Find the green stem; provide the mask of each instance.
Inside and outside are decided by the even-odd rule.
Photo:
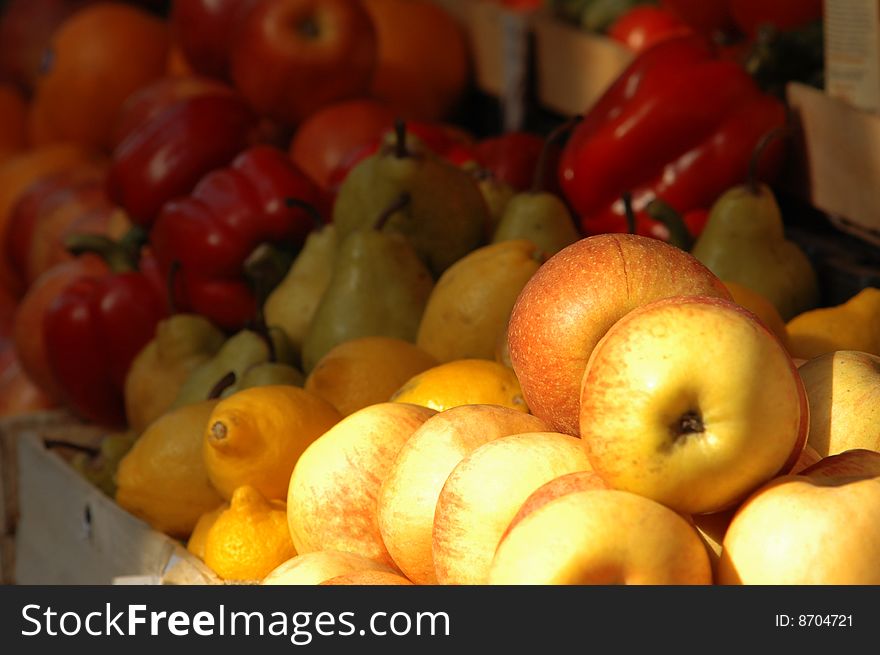
[[[791,126],[786,125],[781,127],[774,128],[762,136],[756,145],[750,158],[747,176],[746,185],[750,192],[754,195],[758,195],[760,191],[759,168],[761,160],[770,144],[778,139],[791,137],[794,131]]]
[[[224,391],[236,383],[237,377],[235,371],[230,371],[220,379],[211,389],[207,397],[207,400],[212,400],[219,399]]]
[[[636,234],[636,216],[632,202],[632,192],[627,191],[622,194],[622,199],[624,206],[624,210],[628,228],[628,232],[631,234]]]
[[[406,122],[402,119],[398,118],[395,122],[395,133],[396,137],[395,144],[395,156],[399,159],[407,158],[410,154],[407,147],[407,131]]]
[[[320,213],[312,204],[297,198],[286,198],[285,203],[288,208],[298,208],[305,211],[313,221],[315,230],[321,228],[324,224],[324,220]]]
[[[664,201],[659,199],[654,199],[647,206],[645,210],[650,217],[667,227],[670,235],[669,242],[674,245],[685,251],[690,251],[694,244],[694,238],[683,219],[680,213],[676,211],[673,207]]]
[[[83,233],[68,236],[64,242],[65,248],[72,254],[76,256],[84,254],[95,254],[103,259],[114,273],[134,272],[138,270],[137,261],[130,249],[104,235]]]

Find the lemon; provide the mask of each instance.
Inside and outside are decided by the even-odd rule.
[[[204,547],[204,561],[218,576],[226,580],[253,581],[260,580],[282,563],[297,555],[287,525],[286,503],[267,499],[253,487],[246,485],[236,489],[228,507],[216,519],[206,533]]]
[[[238,487],[250,485],[266,497],[272,499],[285,499],[291,473],[300,455],[317,438],[342,418],[338,411],[328,402],[312,393],[297,387],[286,385],[271,385],[242,390],[218,402],[211,415],[204,433],[203,452],[209,478],[224,499],[229,499]]]
[[[794,357],[809,360],[829,352],[844,350],[854,350],[880,356],[880,289],[867,287],[841,305],[816,309],[805,312],[790,320],[787,327],[791,342],[791,352]]]
[[[150,425],[118,465],[116,500],[120,506],[149,523],[153,528],[172,536],[182,538],[188,537],[202,514],[213,509],[223,501],[210,481],[202,455],[202,437],[217,401],[205,401],[176,409],[163,415]]]
[[[343,416],[347,416],[362,408],[387,401],[400,386],[413,376],[438,364],[434,358],[412,343],[396,338],[373,336],[350,340],[337,345],[322,357],[305,382],[305,389],[323,398],[335,406]]]
[[[222,513],[229,508],[229,503],[223,503],[213,510],[205,513],[199,518],[187,542],[187,550],[204,561],[205,553],[205,545],[207,534],[210,529]]]
[[[523,397],[520,385],[513,370],[494,361],[479,359],[462,359],[442,364],[416,375],[405,383],[390,399],[394,402],[418,404],[439,411],[462,405],[477,404],[492,404],[506,407],[528,413],[528,408]]]

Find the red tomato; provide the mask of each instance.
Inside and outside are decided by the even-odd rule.
[[[693,32],[690,27],[679,18],[676,14],[661,8],[650,6],[638,6],[624,14],[614,22],[607,32],[610,37],[621,42],[634,52],[639,53],[666,39],[687,35]]]

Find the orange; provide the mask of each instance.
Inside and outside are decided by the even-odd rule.
[[[0,163],[14,153],[23,149],[26,145],[26,129],[27,103],[17,89],[8,84],[1,84],[0,89]]]
[[[36,144],[64,141],[71,141],[108,150],[113,146],[113,127],[122,104],[131,93],[165,73],[170,41],[166,24],[140,8],[118,3],[101,2],[84,8],[71,16],[53,34],[46,69],[38,80],[30,117],[31,140]]]
[[[305,389],[327,400],[345,417],[369,405],[388,401],[392,394],[413,376],[438,364],[434,358],[417,346],[404,340],[387,337],[365,337],[344,342],[331,349],[317,364],[306,380]]]
[[[524,412],[529,411],[523,397],[521,388],[513,370],[495,361],[479,359],[463,359],[445,363],[416,375],[404,384],[391,398],[392,402],[410,403],[427,407],[441,412],[456,406],[475,404],[487,404],[498,405]]]
[[[441,120],[449,115],[467,88],[470,76],[470,57],[465,33],[459,22],[445,10],[429,0],[364,0],[364,4],[373,19],[379,39],[379,60],[372,83],[371,95],[390,104],[405,119],[422,120]]]
[[[82,164],[95,161],[95,155],[79,146],[71,144],[54,144],[19,153],[0,164],[0,285],[17,293],[23,290],[16,288],[16,277],[5,257],[6,247],[6,228],[11,209],[22,193],[33,183],[40,178]]]
[[[204,561],[217,575],[226,580],[253,581],[261,580],[281,564],[294,557],[296,553],[287,524],[285,502],[268,500],[251,486],[241,486],[233,493],[229,507],[218,516],[206,533],[204,547]]]

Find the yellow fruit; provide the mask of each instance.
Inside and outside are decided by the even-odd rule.
[[[724,280],[724,284],[730,292],[734,302],[751,311],[775,334],[779,337],[786,349],[790,351],[790,342],[785,322],[774,305],[765,297],[759,293],[738,283]]]
[[[438,364],[434,358],[412,343],[395,338],[373,336],[343,342],[332,349],[319,361],[306,380],[305,389],[323,398],[335,406],[343,416],[347,416],[362,408],[387,401],[398,388],[413,376]]]
[[[223,512],[229,508],[229,503],[223,503],[214,510],[204,513],[198,520],[187,543],[187,550],[204,561],[205,553],[205,545],[208,532]]]
[[[286,504],[280,501],[268,500],[253,487],[247,485],[235,489],[228,509],[222,512],[207,532],[204,547],[204,562],[220,577],[227,580],[252,581],[260,580],[282,563],[296,555],[287,525]]]
[[[220,504],[223,500],[210,482],[202,454],[202,440],[205,428],[218,401],[206,401],[182,407],[165,414],[150,425],[118,465],[116,501],[120,506],[149,523],[153,528],[175,537],[184,538],[189,536],[200,516]]]
[[[317,438],[342,418],[338,411],[327,401],[303,389],[287,385],[272,385],[242,390],[218,402],[209,420],[205,431],[203,452],[209,478],[223,497],[228,499],[239,486],[250,485],[269,499],[285,499],[291,473],[300,455]]]
[[[519,383],[512,369],[506,367],[494,361],[478,359],[463,359],[439,365],[415,376],[405,383],[390,399],[395,402],[408,403],[420,405],[439,411],[462,405],[475,404],[490,404],[499,405],[524,412],[528,411]]]
[[[794,357],[808,360],[829,352],[844,350],[861,351],[880,356],[880,289],[867,287],[841,305],[807,311],[793,318],[787,325],[791,346],[791,352]]]
[[[526,239],[503,242],[482,247],[465,256],[444,272],[433,289],[420,324],[416,344],[441,362],[472,358],[494,359],[499,334],[506,333],[508,321],[516,300],[526,283],[538,269],[544,258],[536,245]]]

